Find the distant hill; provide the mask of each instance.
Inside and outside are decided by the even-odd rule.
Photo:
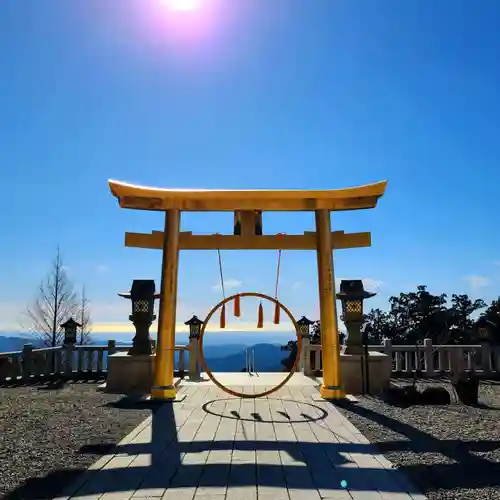
[[[18,351],[22,350],[25,344],[31,344],[36,347],[41,346],[41,342],[34,338],[30,337],[8,336],[4,336],[0,335],[0,352],[9,352]]]
[[[204,354],[207,359],[223,358],[240,353],[244,352],[247,346],[243,344],[237,344],[215,345],[204,345]]]
[[[255,366],[255,371],[260,372],[279,372],[285,368],[281,365],[281,361],[287,354],[282,352],[279,346],[271,344],[265,344],[261,343],[248,348],[248,353],[254,352]],[[245,367],[245,348],[239,352],[229,355],[212,357],[205,353],[205,357],[210,369],[215,372],[237,372],[242,371]]]
[[[210,369],[215,372],[239,372],[245,370],[245,350],[248,349],[248,352],[254,352],[255,365],[255,371],[260,372],[281,372],[285,368],[281,364],[281,360],[286,357],[286,353],[280,350],[280,345],[264,343],[260,343],[253,346],[247,346],[243,344],[228,344],[208,345],[204,346],[204,350],[205,358]],[[6,352],[21,351],[24,345],[30,343],[35,347],[41,347],[41,343],[32,337],[9,337],[0,335],[0,352]],[[178,365],[178,356],[176,354],[175,364],[177,368]],[[106,364],[107,354],[106,352],[104,358]],[[98,342],[97,346],[106,344]],[[122,345],[126,343],[122,342],[118,343]]]

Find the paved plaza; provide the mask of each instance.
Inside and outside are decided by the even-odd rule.
[[[141,499],[192,500],[350,500],[424,500],[425,496],[416,491],[403,474],[394,468],[331,403],[320,400],[317,382],[297,373],[288,385],[268,398],[246,399],[230,397],[208,381],[196,383],[185,382],[179,388],[179,401],[161,405],[108,455],[104,456],[59,496],[56,500],[137,500]],[[276,383],[277,374],[248,375],[244,374],[225,374],[223,382],[234,381],[232,388],[242,392],[262,391]]]

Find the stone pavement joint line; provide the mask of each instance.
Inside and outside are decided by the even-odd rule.
[[[254,400],[230,397],[212,384],[187,385],[179,389],[186,397],[182,402],[162,405],[109,453],[95,463],[55,500],[147,500],[322,500],[422,500],[426,498],[370,444],[368,440],[329,402],[318,403],[312,399],[318,392],[318,386],[295,383],[266,398]],[[233,386],[238,391],[248,390],[248,386]],[[259,385],[259,391],[267,386]]]

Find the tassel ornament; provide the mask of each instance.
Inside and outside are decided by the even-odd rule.
[[[258,320],[257,327],[258,329],[262,329],[263,327],[264,316],[263,312],[263,308],[262,301],[259,305],[258,312]]]
[[[240,297],[241,296],[237,295],[234,300],[234,316],[238,318],[241,316],[240,301]]]
[[[225,306],[225,304],[223,304],[221,309],[220,320],[220,329],[224,329],[226,325]]]
[[[274,316],[274,324],[278,325],[279,324],[280,324],[280,308],[279,304],[276,303],[275,305]]]

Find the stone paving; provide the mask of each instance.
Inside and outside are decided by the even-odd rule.
[[[103,457],[55,500],[144,500],[149,499],[186,500],[422,500],[426,498],[413,487],[402,473],[395,469],[332,404],[319,399],[318,387],[311,384],[306,377],[302,385],[297,376],[292,383],[268,398],[246,399],[230,397],[209,382],[187,383],[179,388],[179,402],[162,404],[108,455]],[[245,391],[251,387],[248,382],[241,386],[233,386],[234,390]],[[263,376],[255,390],[260,391],[267,387],[262,384]]]

